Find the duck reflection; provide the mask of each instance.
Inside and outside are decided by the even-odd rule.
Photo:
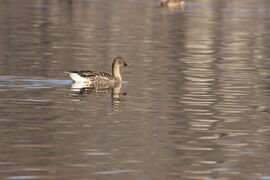
[[[73,96],[83,96],[91,94],[101,95],[104,94],[111,92],[111,98],[113,107],[114,106],[118,106],[120,105],[121,97],[127,95],[127,93],[121,93],[122,82],[117,82],[112,85],[100,85],[98,86],[88,85],[84,83],[73,83],[71,86],[71,91],[70,95]]]

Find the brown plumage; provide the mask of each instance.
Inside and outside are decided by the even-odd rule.
[[[120,67],[123,66],[129,66],[125,62],[122,57],[116,57],[113,62],[112,67],[112,74],[105,72],[100,71],[86,70],[72,71],[68,72],[71,78],[72,79],[76,82],[91,84],[97,85],[100,84],[112,84],[115,82],[121,82],[122,80],[122,78],[120,72]]]

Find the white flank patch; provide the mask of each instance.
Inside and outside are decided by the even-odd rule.
[[[85,78],[80,76],[79,74],[75,73],[69,73],[70,76],[73,81],[80,83],[84,83],[88,81],[89,81],[89,80]]]

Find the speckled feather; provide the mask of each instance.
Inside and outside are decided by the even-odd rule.
[[[70,73],[76,73],[82,77],[92,80],[99,79],[110,80],[114,79],[113,78],[112,74],[104,72],[99,71],[85,70],[81,70],[77,71],[70,71]]]

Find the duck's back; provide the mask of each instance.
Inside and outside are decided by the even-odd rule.
[[[93,84],[102,83],[107,83],[112,80],[114,79],[112,75],[112,74],[100,71],[84,70],[80,70],[78,71],[70,71],[69,73],[72,79],[76,82],[83,82],[88,81],[90,80]]]

